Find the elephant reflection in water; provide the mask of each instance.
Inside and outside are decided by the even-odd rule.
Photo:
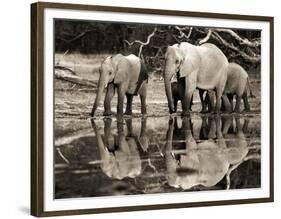
[[[97,142],[101,157],[101,168],[104,173],[109,177],[117,179],[122,179],[126,177],[134,178],[138,176],[141,172],[141,160],[138,149],[138,145],[143,148],[147,148],[148,141],[146,135],[145,131],[146,121],[146,117],[142,121],[141,133],[139,138],[133,131],[132,119],[126,119],[127,129],[127,134],[125,134],[124,127],[124,120],[118,121],[117,124],[117,134],[112,134],[111,124],[113,120],[109,119],[104,119],[104,138],[102,137],[100,129],[92,119],[92,125],[96,134]]]
[[[206,129],[206,125],[208,125],[208,130],[207,139],[197,143],[193,136],[191,118],[189,117],[183,117],[182,120],[181,132],[185,146],[181,150],[177,149],[174,149],[178,143],[173,142],[175,131],[178,127],[176,118],[171,118],[169,121],[169,127],[167,133],[166,140],[165,158],[167,169],[167,173],[166,175],[168,184],[174,188],[190,189],[195,186],[200,185],[207,187],[214,186],[224,178],[230,166],[242,160],[248,154],[247,142],[240,124],[240,119],[236,117],[236,128],[237,130],[235,136],[229,142],[224,139],[223,132],[227,133],[230,126],[234,118],[232,117],[227,118],[224,123],[224,127],[222,129],[222,121],[220,117],[210,118],[208,122],[204,121],[202,123],[201,130]]]

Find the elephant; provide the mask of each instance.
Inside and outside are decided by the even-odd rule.
[[[177,109],[178,101],[180,101],[182,102],[184,98],[185,83],[184,79],[179,79],[177,83],[176,81],[171,83],[172,95],[173,97],[174,111],[177,112]],[[189,110],[191,111],[192,105],[193,95],[190,102],[190,106]]]
[[[105,97],[104,102],[104,115],[107,116],[112,114],[111,109],[111,101],[115,93],[115,90],[117,90],[118,97],[117,110],[117,116],[122,118],[123,114],[123,106],[125,94],[127,99],[127,105],[126,109],[125,114],[130,115],[132,114],[132,105],[134,96],[139,95],[141,102],[141,113],[146,115],[146,98],[147,92],[148,74],[145,65],[142,60],[138,57],[132,54],[127,56],[120,54],[111,56],[107,57],[102,63],[100,69],[100,77],[98,83],[98,89],[96,98],[92,109],[91,116],[93,117],[100,103],[101,97],[103,92],[105,88],[107,88]]]
[[[208,139],[197,143],[194,137],[191,118],[188,116],[182,117],[182,124],[181,131],[184,137],[181,142],[181,143],[185,144],[185,148],[175,149],[174,144],[179,144],[180,142],[173,143],[173,139],[175,134],[175,118],[170,118],[169,122],[169,126],[166,137],[165,157],[166,167],[167,169],[166,176],[169,186],[176,188],[187,189],[191,189],[196,186],[213,187],[222,180],[228,172],[231,165],[239,163],[248,153],[247,141],[240,126],[238,124],[239,130],[231,146],[225,140],[222,131],[222,121],[220,117],[210,118],[210,123],[209,128]],[[205,126],[203,122],[201,126]]]
[[[138,148],[138,145],[141,144],[132,133],[131,129],[132,125],[128,125],[128,124],[132,123],[132,120],[126,121],[128,127],[128,133],[126,136],[125,134],[123,122],[117,121],[117,135],[114,135],[110,132],[112,131],[111,126],[112,121],[109,117],[104,120],[104,140],[102,137],[101,132],[99,128],[95,123],[94,119],[91,120],[93,128],[95,132],[97,140],[97,144],[100,152],[101,158],[101,169],[108,177],[118,179],[120,180],[126,178],[124,177],[134,178],[141,174],[142,169],[141,160]],[[141,136],[144,138],[146,136]]]
[[[249,77],[245,69],[238,64],[231,62],[233,63],[229,63],[227,70],[227,79],[222,98],[222,102],[221,111],[232,112],[233,110],[233,97],[236,96],[236,102],[234,110],[234,112],[238,113],[240,111],[240,107],[241,99],[243,99],[244,105],[244,111],[250,111],[250,106],[248,100],[248,89],[250,92],[250,97],[255,97],[253,94],[250,86]],[[205,98],[203,101],[202,106],[204,112],[206,112],[211,111],[214,106],[214,103],[215,99],[211,97],[213,96],[213,91],[207,91]]]
[[[197,88],[205,90],[216,90],[216,112],[220,112],[221,103],[221,99],[226,82],[227,76],[226,70],[228,65],[228,61],[225,55],[218,47],[213,44],[208,43],[198,46],[185,42],[183,42],[172,46],[168,46],[165,56],[165,66],[164,75],[165,89],[168,102],[169,112],[174,113],[175,111],[173,103],[173,98],[171,89],[171,83],[175,77],[178,80],[183,78],[185,82],[184,97],[182,101],[182,114],[184,115],[189,113],[191,98],[195,89]]]
[[[240,111],[240,107],[241,99],[243,99],[244,105],[244,110],[246,111],[250,111],[250,105],[249,105],[247,92],[249,89],[250,93],[250,97],[254,97],[254,96],[250,87],[249,77],[245,69],[238,64],[234,63],[229,63],[227,70],[227,80],[224,91],[224,95],[228,95],[227,96],[230,102],[231,112],[233,109],[233,97],[235,94],[236,98],[236,102],[235,106],[234,111],[238,113]],[[228,110],[226,106],[226,110]],[[228,104],[223,104],[226,105]]]

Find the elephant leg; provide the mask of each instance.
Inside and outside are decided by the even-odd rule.
[[[174,112],[177,112],[177,107],[178,99],[175,99],[174,97]]]
[[[193,100],[193,96],[192,94],[190,102],[189,111],[192,111]]]
[[[189,110],[188,110],[190,106],[190,102],[191,96],[190,96],[188,101],[187,102],[186,97],[181,101],[182,109],[182,116],[184,116],[189,114]]]
[[[222,102],[222,98],[223,94],[224,86],[221,86],[221,85],[215,88],[216,99],[215,97],[216,101],[216,105],[215,110],[214,112],[216,113],[220,113]],[[228,100],[227,101],[225,97],[226,105],[227,108],[228,106],[227,102],[228,103],[229,103]]]
[[[250,106],[248,101],[247,92],[244,92],[242,96],[244,104],[244,111],[249,112],[250,110]]]
[[[215,107],[215,92],[210,90],[209,89],[206,93],[204,103],[205,101],[206,107],[206,113],[209,113],[214,111]]]
[[[111,101],[115,93],[115,91],[114,84],[112,83],[108,85],[106,94],[104,102],[104,114],[102,115],[107,116],[108,116],[112,114],[111,109]]]
[[[191,103],[193,94],[196,88],[197,74],[191,74],[185,78],[185,90],[184,97],[182,103],[182,115],[188,115],[189,113]]]
[[[235,107],[234,112],[239,113],[240,109],[241,98],[243,97],[236,95],[236,103]]]
[[[229,101],[231,109],[231,113],[233,110],[233,94],[227,94],[227,97]]]
[[[187,115],[189,114],[190,104],[191,106],[192,93],[188,92],[189,93],[186,93],[184,100],[182,102],[182,115]]]
[[[222,95],[222,102],[223,110],[227,112],[231,112],[232,110],[231,103],[230,103],[228,98],[227,95],[223,94],[225,95]]]
[[[226,83],[227,77],[227,73],[226,73],[222,75],[221,76],[221,77],[219,82],[215,88],[216,94],[216,102],[215,113],[220,113],[222,99],[222,95],[223,95]]]
[[[191,105],[192,97],[194,90],[189,90],[185,92],[185,95],[183,100],[182,101],[182,113],[183,117],[185,115],[189,115],[190,105]]]
[[[226,111],[224,101],[222,96],[222,98],[221,111],[224,112]]]
[[[202,107],[201,112],[202,113],[206,113],[207,111],[207,101],[209,101],[208,97],[210,97],[206,94],[205,100],[204,97],[204,92],[206,92],[202,89],[199,89],[199,95]]]
[[[123,117],[123,108],[124,102],[125,90],[124,85],[120,84],[118,87],[118,95],[117,110],[117,117]]]
[[[205,96],[206,112],[207,113],[209,113],[213,111],[214,109],[214,104],[215,102],[214,97],[213,99],[210,92],[212,91],[207,91]]]
[[[146,103],[146,97],[142,95],[140,96],[141,104],[141,112],[144,116],[145,115],[147,114]]]
[[[141,114],[146,115],[147,113],[146,103],[147,89],[147,81],[144,81],[142,86],[139,92],[140,99],[141,103]]]
[[[132,115],[132,109],[133,95],[131,94],[126,94],[127,102],[127,104],[125,112],[126,115]]]
[[[222,98],[223,91],[220,89],[216,89],[216,102],[215,113],[220,113],[221,106]]]

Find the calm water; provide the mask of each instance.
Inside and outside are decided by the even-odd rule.
[[[114,118],[110,119],[80,120],[56,120],[55,149],[55,198],[89,197],[98,196],[158,193],[170,192],[256,188],[260,187],[260,116],[205,116],[198,115],[187,117],[128,118],[118,121]]]

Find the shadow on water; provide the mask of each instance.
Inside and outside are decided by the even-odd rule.
[[[119,120],[108,118],[101,120],[91,120],[90,124],[91,130],[85,134],[81,131],[76,131],[77,136],[73,133],[56,140],[56,144],[55,185],[55,198],[85,197],[115,195],[124,195],[171,192],[252,188],[260,188],[260,182],[260,126],[260,117],[241,117],[232,115],[222,116],[208,116],[194,115],[190,117],[126,118]]]

